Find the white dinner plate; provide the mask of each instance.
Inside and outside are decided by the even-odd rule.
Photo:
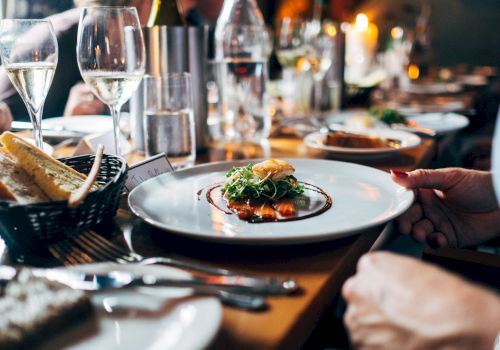
[[[398,148],[391,147],[369,148],[358,148],[331,146],[326,144],[326,133],[322,132],[317,132],[309,134],[304,138],[305,145],[311,148],[328,152],[333,155],[343,159],[357,160],[386,158],[397,155],[399,151],[415,147],[419,145],[421,141],[420,137],[414,134],[408,132],[389,129],[374,128],[372,129],[365,129],[351,128],[339,126],[335,126],[335,130],[341,130],[374,137],[397,140],[400,144]]]
[[[152,349],[172,350],[177,349],[205,349],[211,342],[215,336],[220,326],[222,318],[222,307],[218,299],[214,297],[206,297],[190,296],[189,288],[142,287],[128,290],[98,292],[91,294],[92,303],[96,308],[97,322],[92,321],[61,334],[44,345],[43,349],[92,350],[90,349],[123,350]],[[90,273],[107,272],[114,270],[128,271],[138,274],[149,274],[159,277],[182,278],[190,278],[188,273],[171,267],[161,266],[130,264],[124,265],[105,263],[98,264],[75,266],[70,268]]]
[[[423,113],[440,113],[453,112],[461,110],[465,108],[464,102],[460,100],[438,101],[432,99],[426,102],[413,101],[407,102],[390,101],[386,104],[388,108],[392,108],[398,110],[401,114],[406,115],[411,115]]]
[[[418,125],[418,127],[425,128],[432,130],[439,134],[444,134],[457,131],[466,127],[469,125],[469,119],[462,115],[454,113],[426,113],[424,114],[418,114],[408,118],[408,120],[416,122]]]
[[[327,193],[334,200],[331,208],[319,215],[301,220],[283,222],[249,223],[240,219],[235,215],[225,214],[211,205],[206,198],[206,192],[209,187],[225,181],[225,173],[234,166],[241,166],[261,160],[250,160],[212,163],[158,176],[141,184],[130,193],[128,201],[133,212],[146,222],[161,229],[188,236],[215,241],[245,244],[287,244],[319,241],[338,238],[354,234],[362,230],[388,221],[405,211],[413,202],[413,192],[396,185],[387,173],[373,168],[345,162],[307,159],[287,159],[296,170],[295,175],[299,181],[317,186]],[[316,194],[306,191],[306,195],[312,203]]]
[[[113,122],[111,116],[99,115],[87,115],[85,116],[57,117],[44,119],[42,123],[42,128],[53,129],[57,129],[67,131],[71,131],[86,134],[106,132],[113,129]]]
[[[422,128],[431,130],[438,134],[444,134],[457,131],[468,126],[470,122],[468,118],[459,114],[449,112],[451,113],[428,113],[414,114],[408,117],[407,120],[416,122],[419,128]],[[369,116],[367,109],[358,109],[356,110],[351,110],[335,113],[325,117],[325,122],[328,124],[341,124],[346,126],[346,127],[359,129],[364,127],[360,123],[360,118],[355,118]],[[388,128],[388,125],[374,118],[374,127],[379,128]]]
[[[460,92],[464,89],[461,84],[456,82],[428,82],[426,83],[411,83],[405,86],[401,86],[401,90],[405,92],[416,94],[423,94],[434,95],[450,93],[456,93]]]

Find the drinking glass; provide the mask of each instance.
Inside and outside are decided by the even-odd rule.
[[[329,68],[331,67],[334,54],[334,46],[335,42],[336,28],[333,23],[325,22],[321,24],[312,20],[306,24],[304,28],[304,40],[305,52],[304,56],[307,63],[307,69],[311,72],[314,83],[314,89],[313,110],[316,112],[320,112],[322,95],[322,82]]]
[[[278,26],[275,42],[275,51],[279,62],[286,72],[289,71],[297,71],[299,68],[299,60],[304,54],[304,53],[303,22],[295,19],[288,18],[284,18]]]
[[[196,145],[191,78],[189,73],[170,73],[160,77],[146,76],[144,80],[144,133],[146,156],[150,157],[156,154],[164,152],[175,169],[193,165],[196,157]]]
[[[289,116],[296,114],[302,115],[308,113],[311,106],[311,101],[312,83],[309,74],[310,65],[305,56],[307,52],[307,48],[304,35],[307,23],[302,20],[285,17],[278,25],[275,38],[275,50],[278,60],[283,68],[283,83],[280,87],[280,93],[282,100],[284,115]]]
[[[56,69],[58,57],[58,49],[57,40],[51,23],[47,20],[17,19],[5,19],[0,22],[0,53],[4,67],[10,80],[25,103],[34,129],[35,144],[39,149],[43,149],[43,141],[41,125],[44,103]]]
[[[77,59],[79,68],[84,81],[88,84],[95,95],[109,107],[113,118],[115,149],[117,156],[122,154],[120,142],[120,111],[123,104],[128,101],[141,82],[145,69],[145,50],[143,37],[137,12],[135,7],[89,7],[82,10],[79,22],[77,44]]]

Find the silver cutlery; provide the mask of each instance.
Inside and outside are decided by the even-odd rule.
[[[195,276],[191,279],[165,279],[159,280],[149,283],[151,279],[147,278],[143,280],[139,277],[129,281],[121,287],[129,286],[146,285],[163,286],[186,287],[204,287],[210,290],[216,288],[228,291],[254,294],[275,295],[287,295],[295,292],[299,289],[296,281],[289,279],[284,280],[272,278],[249,277],[241,275],[201,275]],[[75,248],[68,258],[71,264],[75,265],[81,262],[90,263],[85,256],[85,252],[75,247]],[[56,256],[64,253],[53,246],[51,247]],[[76,258],[77,253],[85,257],[83,261]],[[77,289],[87,289],[82,286]],[[93,290],[90,286],[88,290]]]
[[[126,250],[110,241],[93,231],[86,231],[80,234],[67,237],[83,250],[84,255],[87,260],[85,263],[91,263],[97,261],[112,261],[118,263],[138,263],[147,265],[154,264],[160,264],[189,269],[213,275],[230,276],[241,276],[242,274],[238,272],[226,269],[218,268],[169,257],[145,257],[137,253]],[[291,281],[287,279],[280,279],[268,277],[252,276],[245,275],[246,278],[264,279],[268,281],[275,280],[279,280],[283,282]],[[70,251],[72,246],[71,242],[67,241],[57,245],[62,248],[66,248],[66,251]]]
[[[57,268],[45,269],[35,268],[30,270],[33,275],[39,277],[58,282],[74,289],[82,290],[92,292],[113,289],[122,289],[140,286],[152,286],[189,287],[195,294],[210,295],[218,297],[224,304],[251,310],[260,310],[266,307],[265,298],[258,295],[238,294],[205,285],[198,282],[189,283],[188,280],[159,278],[149,275],[137,276],[130,272],[118,271],[113,271],[103,274],[99,274],[87,273],[76,270]],[[0,267],[0,287],[4,286],[17,275],[17,269],[13,267],[4,265]]]
[[[199,289],[193,289],[193,292],[204,295],[212,295],[218,297],[223,304],[248,310],[261,310],[266,308],[267,306],[265,297],[258,295],[239,294],[219,289],[220,290],[211,290],[209,294],[205,289],[202,294],[201,288]],[[68,266],[93,263],[85,254],[84,252],[75,247],[71,252],[54,245],[51,248],[52,254],[63,263]]]
[[[435,131],[430,129],[418,127],[411,127],[407,125],[403,124],[395,123],[397,124],[391,124],[390,127],[391,129],[396,130],[409,132],[417,135],[423,137],[433,138],[437,135]]]
[[[249,283],[253,282],[263,285],[288,286],[284,289],[291,293],[294,290],[298,289],[296,281],[289,279],[278,279],[278,278],[242,275],[234,271],[212,267],[167,257],[152,257],[148,258],[138,254],[126,250],[111,242],[93,231],[87,231],[79,235],[69,237],[71,240],[62,241],[50,246],[49,249],[53,256],[62,262],[66,265],[88,264],[103,261],[111,261],[122,264],[133,263],[146,264],[162,264],[195,270],[214,276],[228,276],[236,279],[241,278]],[[224,290],[221,290],[216,293],[224,304],[252,310],[265,308],[265,299],[257,295],[250,295],[238,294]]]

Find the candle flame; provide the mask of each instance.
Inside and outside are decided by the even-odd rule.
[[[335,37],[337,33],[337,30],[334,24],[332,23],[325,23],[324,25],[325,31],[327,34],[327,35],[331,37]]]
[[[402,39],[404,32],[403,28],[396,26],[391,29],[390,34],[393,39]]]
[[[420,74],[418,66],[411,64],[408,68],[408,77],[413,80],[414,80],[418,79]]]
[[[356,30],[360,32],[366,31],[368,28],[369,23],[368,18],[365,14],[361,13],[356,16],[355,25]]]

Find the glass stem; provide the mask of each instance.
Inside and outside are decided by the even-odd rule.
[[[316,114],[320,114],[321,110],[322,94],[322,80],[314,79],[313,89],[314,91],[313,101],[314,100],[313,110]]]
[[[110,109],[113,120],[114,137],[115,145],[115,154],[119,156],[123,155],[122,154],[120,139],[121,139],[120,124],[120,115],[121,105],[110,105],[109,108]]]
[[[42,133],[41,122],[43,111],[43,104],[37,111],[33,110],[32,109],[28,107],[28,109],[31,121],[33,126],[33,130],[35,142],[36,147],[41,150],[43,150],[43,138]]]

